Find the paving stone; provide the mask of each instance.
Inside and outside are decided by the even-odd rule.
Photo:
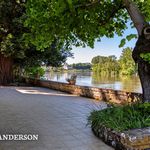
[[[87,117],[93,108],[97,105],[104,107],[107,105],[103,102],[98,102],[91,99],[87,98],[80,97],[44,88],[34,87],[0,87],[0,134],[10,134],[8,133],[17,134],[39,134],[39,141],[30,141],[0,141],[0,150],[102,150],[112,150],[112,149],[94,136],[90,128],[86,126],[87,121]]]

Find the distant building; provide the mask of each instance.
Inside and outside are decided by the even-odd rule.
[[[66,62],[63,67],[64,70],[68,70],[72,69],[72,66],[68,65]]]
[[[66,62],[63,67],[63,69],[68,70],[68,64]]]

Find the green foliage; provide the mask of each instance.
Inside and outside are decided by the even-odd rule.
[[[39,66],[43,65],[48,66],[58,67],[66,61],[67,57],[71,57],[72,55],[73,54],[69,52],[71,51],[67,51],[63,49],[63,48],[59,50],[54,47],[56,46],[52,46],[43,50],[44,51],[37,51],[36,47],[32,46],[32,47],[29,48],[31,49],[24,50],[24,57],[19,59],[15,59],[16,64],[21,65],[19,66],[24,67],[29,66],[27,67]]]
[[[120,42],[120,43],[119,47],[123,47],[126,43],[126,42],[131,40],[135,38],[136,39],[137,39],[137,35],[135,34],[129,34],[131,35],[127,35],[125,39],[124,37]]]
[[[16,58],[21,57],[23,57],[24,45],[23,41],[22,36],[26,29],[26,28],[23,27],[23,23],[21,19],[20,19],[24,12],[24,5],[20,0],[16,1],[10,0],[1,0],[0,5],[0,54],[4,54],[6,56],[11,56]]]
[[[72,55],[69,50],[64,47],[63,48],[63,43],[60,42],[58,38],[53,39],[52,43],[48,43],[48,46],[41,51],[37,51],[37,49],[34,45],[29,42],[30,40],[24,38],[26,33],[31,33],[31,32],[30,28],[26,27],[24,27],[24,23],[26,16],[25,11],[26,13],[26,9],[25,4],[22,0],[1,0],[0,3],[0,55],[2,54],[6,57],[10,57],[13,61],[12,67],[16,69],[12,72],[15,72],[14,76],[18,76],[22,74],[21,71],[22,71],[26,68],[39,67],[43,64],[45,65],[52,66],[59,66],[66,61],[66,58],[72,56]],[[28,44],[25,43],[25,40],[27,40]],[[30,71],[34,73],[34,70]],[[0,68],[2,64],[0,64]],[[4,74],[6,74],[5,71]],[[43,44],[45,43],[40,43]]]
[[[26,35],[30,41],[40,49],[47,47],[55,38],[59,37],[61,41],[65,44],[67,48],[72,45],[79,46],[83,46],[87,45],[93,47],[95,39],[99,39],[104,36],[109,37],[113,37],[115,33],[121,36],[125,28],[126,30],[126,23],[128,19],[127,13],[123,8],[122,10],[123,5],[121,0],[114,1],[113,4],[110,0],[104,1],[89,1],[91,0],[86,1],[84,0],[80,1],[76,0],[72,1],[71,0],[65,1],[67,0],[58,1],[54,0],[48,1],[50,0],[45,0],[37,1],[39,0],[31,1],[33,0],[28,0],[26,5],[27,11],[27,19],[25,22],[25,26],[31,28],[33,34],[28,34]]]
[[[122,0],[117,0],[113,1],[109,0],[101,1],[83,0],[77,1],[79,0],[64,0],[58,1],[54,0],[48,1],[50,0],[28,0],[26,5],[27,11],[26,10],[27,18],[25,22],[25,26],[31,29],[32,33],[26,34],[27,38],[30,42],[38,47],[38,49],[43,49],[49,46],[55,38],[59,38],[61,42],[65,44],[66,48],[68,48],[72,45],[79,46],[85,46],[87,45],[93,47],[95,39],[100,39],[104,36],[111,38],[113,38],[115,33],[119,36],[123,35],[124,31],[127,27],[126,23],[129,21],[129,16],[125,8]],[[150,21],[150,10],[149,12],[150,4],[150,0],[134,0],[140,10],[144,15],[147,21]],[[132,34],[127,36],[127,40],[130,40],[136,36]],[[123,39],[121,46],[125,42]]]
[[[140,56],[142,59],[149,63],[150,63],[150,53],[141,53]]]
[[[119,62],[120,69],[120,73],[123,75],[131,75],[135,73],[136,71],[136,66],[134,61],[132,57],[132,49],[128,47],[124,49],[123,50],[118,62]]]
[[[135,34],[131,34],[126,37],[128,41],[129,41],[134,38],[137,38],[137,35]]]
[[[116,56],[112,55],[113,56],[104,57],[106,56],[97,56],[92,59],[92,69],[94,72],[101,73],[105,73],[109,74],[114,73],[118,73],[119,71],[119,66]]]
[[[150,103],[146,103],[142,104],[136,104],[121,106],[114,106],[103,110],[97,111],[93,111],[89,117],[88,119],[88,123],[92,125],[92,127],[94,127],[98,128],[101,126],[105,126],[114,130],[118,131],[122,131],[135,128],[140,128],[149,127],[150,125]]]
[[[112,73],[124,75],[131,75],[136,73],[137,72],[137,68],[134,61],[132,57],[132,49],[128,47],[124,49],[123,49],[122,53],[118,61],[116,57],[117,56],[109,56],[107,57],[103,56],[99,56],[93,57],[92,62],[92,69],[94,72],[101,73],[110,74]]]
[[[72,69],[89,69],[90,71],[91,67],[91,64],[89,63],[78,63],[69,65]]]
[[[126,43],[126,39],[125,38],[121,40],[120,43],[119,47],[123,47]]]
[[[28,77],[39,78],[44,76],[45,72],[46,71],[42,68],[37,66],[38,67],[29,67],[25,68],[25,72]]]
[[[150,0],[134,0],[138,6],[140,10],[143,14],[144,15],[147,22],[150,22],[150,10],[149,12],[150,4]]]

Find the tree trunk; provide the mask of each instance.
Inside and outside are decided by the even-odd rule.
[[[143,95],[143,102],[150,102],[150,63],[148,61],[142,60],[144,59],[140,57],[140,54],[145,53],[143,54],[150,53],[150,39],[148,37],[148,32],[147,34],[144,30],[143,35],[139,36],[138,40],[135,47],[133,51],[133,58],[138,65],[138,71],[142,87]],[[144,29],[146,30],[148,28],[150,28],[148,27],[146,28]],[[150,33],[149,34],[150,36]]]
[[[144,27],[148,24],[145,20],[144,16],[143,15],[138,8],[135,3],[131,0],[123,0],[123,2],[125,6],[126,10],[127,10],[130,17],[133,22],[136,29],[137,29],[138,35],[142,36],[140,35],[142,35],[142,31]]]
[[[139,35],[138,40],[135,47],[133,51],[133,58],[138,65],[138,71],[142,87],[143,95],[143,102],[150,102],[150,63],[146,61],[143,60],[140,56],[140,54],[145,53],[150,53],[150,27],[148,23],[145,20],[144,16],[140,11],[136,5],[132,0],[123,0],[123,2],[127,10],[130,17],[134,24],[134,25],[137,30],[138,34]]]
[[[6,85],[12,82],[13,78],[13,59],[10,57],[6,57],[2,54],[0,54],[0,85]]]
[[[147,70],[148,66],[150,70],[150,65],[146,65],[145,63],[139,63],[138,65],[138,69],[139,75],[141,82],[143,93],[143,102],[150,102],[150,72],[147,72]]]

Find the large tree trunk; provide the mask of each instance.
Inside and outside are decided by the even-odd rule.
[[[13,78],[13,59],[10,57],[6,57],[2,54],[0,54],[0,85],[6,85],[12,82]]]
[[[141,57],[140,54],[145,53],[150,53],[150,27],[148,23],[146,22],[144,17],[136,5],[132,0],[123,0],[123,2],[128,12],[130,17],[133,22],[136,29],[137,29],[138,35],[139,35],[138,40],[135,47],[133,51],[133,58],[138,65],[138,71],[142,87],[143,95],[143,102],[150,102],[150,64],[148,61],[144,61]]]
[[[143,102],[150,102],[150,65],[148,65],[144,63],[138,63],[138,67],[140,67],[138,69],[139,75],[141,82],[143,93]]]
[[[145,53],[143,54],[150,53],[150,40],[148,36],[149,34],[150,36],[150,31],[146,29],[149,29],[149,27],[146,27],[144,30],[144,31],[141,36],[139,36],[138,40],[135,47],[133,51],[133,58],[138,65],[138,71],[141,82],[143,94],[143,102],[150,102],[150,64],[147,60],[146,62],[143,58],[141,58],[140,54]]]

